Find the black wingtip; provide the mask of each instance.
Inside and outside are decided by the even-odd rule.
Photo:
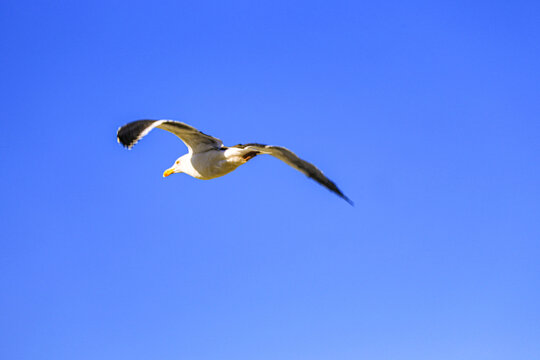
[[[324,184],[329,190],[333,192],[337,195],[343,199],[350,205],[354,207],[354,202],[350,199],[339,189],[335,183],[330,180],[327,181],[329,182],[328,184]]]
[[[353,207],[355,206],[353,201],[351,200],[347,197],[343,195],[342,197],[347,203]]]
[[[126,148],[131,149],[137,142],[141,137],[141,135],[145,129],[155,122],[155,120],[144,119],[131,122],[119,128],[117,132],[117,141]]]

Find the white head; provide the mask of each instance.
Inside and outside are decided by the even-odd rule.
[[[182,157],[178,158],[173,165],[173,166],[163,172],[163,177],[166,177],[174,173],[182,173],[183,171],[183,165],[182,161],[183,161]]]

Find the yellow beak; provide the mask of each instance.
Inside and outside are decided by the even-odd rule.
[[[174,170],[172,168],[168,168],[170,169],[165,170],[163,174],[163,177],[166,177],[174,173]]]

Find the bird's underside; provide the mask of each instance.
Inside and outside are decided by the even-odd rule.
[[[224,146],[221,140],[201,132],[195,128],[181,122],[170,120],[139,120],[127,124],[119,128],[117,134],[118,142],[128,148],[132,147],[154,128],[159,128],[173,133],[185,143],[189,150],[188,154],[179,158],[171,168],[165,171],[164,177],[174,173],[184,172],[193,177],[206,180],[222,176],[232,171],[256,156],[262,154],[272,155],[321,184],[345,200],[352,205],[352,201],[345,196],[341,190],[316,167],[312,164],[300,158],[291,151],[283,147],[256,143],[240,144],[228,147]]]

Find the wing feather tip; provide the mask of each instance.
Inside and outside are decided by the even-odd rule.
[[[131,150],[133,146],[138,142],[136,141],[131,143],[125,142],[118,136],[117,137],[117,142],[123,146],[121,147],[127,148],[125,149]]]
[[[346,196],[344,195],[342,196],[341,196],[347,203],[353,207],[355,206],[354,202]]]

